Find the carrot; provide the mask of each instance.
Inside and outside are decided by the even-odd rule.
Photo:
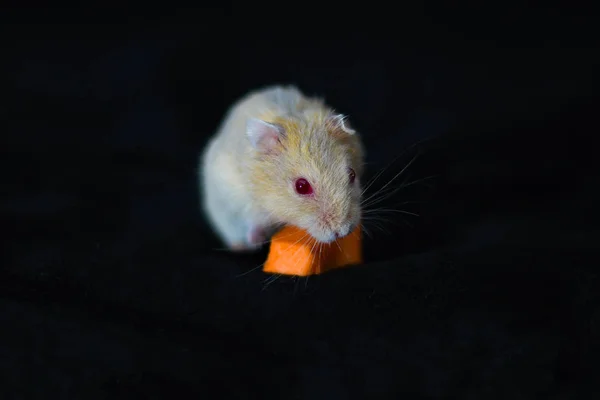
[[[291,226],[286,226],[272,237],[269,253],[263,271],[267,273],[302,276],[320,274],[332,269],[362,262],[362,240],[360,227],[356,228],[352,233],[330,244],[319,244],[304,230]]]

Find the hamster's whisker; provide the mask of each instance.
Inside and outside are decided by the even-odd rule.
[[[341,247],[338,241],[336,240],[335,242],[338,247],[340,251],[341,252],[343,253],[344,252]]]
[[[383,168],[368,181],[367,182],[360,195],[363,196],[367,191],[382,174],[392,165],[395,160],[389,164],[385,167]]]
[[[396,174],[384,185],[375,193],[377,194],[384,190],[387,187],[410,167],[414,161],[418,158],[419,154],[416,154],[407,164],[404,168],[403,168]],[[367,201],[372,198],[375,194],[373,194],[365,199],[364,201]]]
[[[402,206],[408,204],[418,204],[423,202],[424,201],[409,200],[398,203],[390,204],[393,206]],[[367,210],[371,209],[371,207],[375,205],[380,201],[373,201],[366,204],[361,204],[361,206],[363,210]]]
[[[318,242],[317,241],[313,241],[313,244],[311,246],[310,253],[313,253],[314,249]],[[298,264],[300,260],[298,259],[295,264],[294,267],[295,268]],[[300,249],[301,248],[298,248],[295,253],[294,256],[295,257]]]
[[[366,197],[361,200],[361,203],[365,203],[370,201],[379,196],[388,194],[388,197],[390,192],[394,193],[402,188],[405,188],[406,186],[401,184],[400,186],[396,188],[392,187],[388,187],[393,181],[403,173],[410,164],[410,163],[380,188],[373,193]],[[412,163],[416,157],[411,160]]]
[[[304,239],[304,244],[309,240],[308,235],[309,234],[305,234],[301,239],[296,242],[296,244],[300,242],[300,241]],[[295,254],[291,257],[298,258],[296,257],[298,253],[302,248],[302,246],[299,246],[294,253]],[[300,259],[297,259],[294,265],[294,267],[295,269],[300,261]],[[314,242],[311,248],[311,252],[314,247],[315,243]]]
[[[373,216],[365,219],[366,222],[370,223],[376,221],[383,223],[392,223],[397,222],[393,219],[385,218],[378,216]],[[400,220],[405,224],[411,228],[415,228],[413,227],[415,226],[406,221],[406,219],[400,216]]]
[[[236,279],[246,275],[250,273],[259,269],[265,265],[266,261],[256,267],[252,268],[249,270],[243,273],[239,274],[235,276],[234,275],[234,279]]]
[[[378,222],[388,222],[388,221],[376,219],[370,219],[372,220],[368,220],[368,223],[374,227],[377,228],[383,232],[387,234],[391,233],[385,229],[384,228],[381,223],[375,223]]]
[[[361,205],[363,208],[371,205],[376,204],[390,197],[396,192],[399,190],[397,189],[392,189],[394,190],[380,191],[379,191],[375,193],[367,199],[361,201]]]
[[[384,225],[389,223],[396,225],[396,219],[385,218],[380,214],[374,214],[372,215],[367,215],[363,218],[365,222],[365,225],[371,224],[376,225],[375,223],[378,222]],[[400,215],[400,220],[410,228],[414,228],[414,225],[410,224],[407,220]],[[410,213],[412,215],[418,216],[418,214]],[[405,211],[403,210],[390,210],[393,211]],[[385,210],[380,213],[385,214]],[[381,229],[379,225],[376,226]],[[380,210],[373,211],[376,212]],[[404,212],[400,214],[405,214]]]
[[[288,238],[294,235],[294,233],[290,233],[286,235],[280,237],[280,239],[283,239]],[[308,234],[305,234],[305,236],[297,240],[294,244],[296,244],[301,240],[305,238]]]
[[[303,242],[304,245],[309,239],[309,234],[307,233],[306,232],[303,236],[294,243],[289,246],[286,250],[286,252],[293,246],[294,246],[300,243],[301,242]],[[301,250],[302,246],[299,246],[294,253],[293,257],[297,257],[296,256],[300,250]],[[297,264],[299,260],[297,260],[297,263],[294,265],[298,265]]]
[[[297,296],[299,284],[300,280],[300,278],[296,276],[297,277],[293,277],[294,283],[293,297]]]
[[[372,234],[369,229],[366,228],[364,224],[362,224],[362,229],[365,234],[371,239],[375,239],[374,238]]]
[[[287,252],[290,249],[301,242],[306,242],[308,239],[309,234],[307,233],[304,234],[304,235],[293,243],[289,245],[285,251]],[[295,254],[301,249],[299,248],[298,248]]]
[[[262,291],[266,290],[268,286],[269,286],[277,280],[283,275],[281,274],[274,274],[274,275],[268,278],[263,281],[264,285],[261,291]]]
[[[318,247],[319,249],[319,258],[322,259],[322,255],[323,247],[322,243],[319,243]],[[320,270],[319,272],[321,272]]]
[[[418,141],[409,146],[397,156],[393,158],[391,162],[377,173],[376,175],[367,182],[367,186],[362,191],[361,195],[364,195],[370,186],[392,165],[402,156],[409,150],[426,141],[431,139],[429,138],[425,138]],[[411,162],[414,161],[415,156]]]
[[[276,274],[262,282],[266,283],[265,284],[262,290],[263,291],[282,276],[282,274]],[[308,233],[306,233],[306,234],[288,247],[288,249],[295,245],[304,240],[304,241],[308,240]],[[296,257],[297,253],[300,251],[301,247],[299,247],[295,252],[293,256],[294,257]],[[300,260],[296,260],[296,265],[297,265]]]
[[[315,247],[317,247],[319,249],[319,253],[320,253],[320,249],[319,242],[315,241],[314,241],[311,247],[311,251],[310,249],[311,254],[315,251]]]
[[[409,215],[419,217],[420,215],[416,213],[410,212],[405,210],[395,209],[377,208],[379,209],[375,209],[363,211],[364,217],[362,218],[366,221],[370,221],[369,220],[373,221],[375,220],[388,223],[394,221],[387,218],[383,218],[381,214],[390,213],[396,213],[405,215]],[[412,229],[415,226],[411,224],[404,218],[400,218],[404,223]]]
[[[307,238],[308,234],[305,234],[304,236],[299,239],[293,244],[290,245],[286,251],[290,249],[293,246],[304,240],[305,241],[309,239]],[[268,283],[268,284],[263,287],[263,291],[271,284],[281,276],[281,274],[277,274],[277,278],[274,279]],[[300,250],[302,248],[300,247],[299,246],[292,257],[296,258],[296,256]],[[296,267],[300,260],[297,260],[294,266],[295,267]]]
[[[398,213],[406,214],[416,216],[420,216],[419,214],[413,213],[405,210],[393,209],[377,208],[379,209],[366,210],[362,212],[366,215],[376,213],[383,213],[387,212]]]
[[[391,197],[396,193],[405,188],[422,182],[428,179],[434,178],[439,175],[432,175],[419,179],[415,180],[405,184],[405,182],[398,187],[387,191],[380,190],[375,193],[368,198],[362,201],[361,204],[363,207],[367,207],[371,205],[376,204],[387,199]]]

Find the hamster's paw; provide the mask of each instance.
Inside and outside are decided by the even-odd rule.
[[[239,252],[237,253],[245,252],[249,252],[255,250],[247,244],[245,243],[234,243],[230,245],[229,248],[232,252]]]
[[[237,241],[229,244],[229,250],[236,252],[251,252],[255,251],[259,249],[268,242],[270,235],[270,231],[266,228],[259,225],[253,225],[248,230],[246,236],[245,241]]]
[[[254,249],[260,248],[267,240],[267,234],[266,229],[261,226],[255,225],[248,230],[247,237],[248,246]]]
[[[262,227],[258,226],[252,226],[247,232],[245,240],[241,241],[237,241],[229,244],[229,249],[234,252],[252,252],[258,250],[264,244],[267,239],[266,231]]]

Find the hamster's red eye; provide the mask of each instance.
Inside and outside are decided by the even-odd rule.
[[[296,192],[301,195],[309,195],[313,193],[313,189],[309,182],[305,179],[304,178],[300,178],[296,180],[295,185]]]
[[[350,184],[354,183],[356,176],[355,171],[351,168],[349,168],[349,172],[348,170]]]

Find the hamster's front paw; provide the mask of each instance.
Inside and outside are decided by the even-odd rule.
[[[255,251],[261,248],[268,241],[269,237],[268,229],[258,225],[253,225],[248,231],[246,237],[246,242],[237,242],[230,245],[229,247],[232,251],[237,252],[248,252]]]
[[[243,243],[234,243],[229,246],[229,249],[234,252],[247,252],[251,250],[251,249],[247,244]]]
[[[256,225],[251,227],[248,231],[247,238],[248,246],[252,248],[256,249],[262,246],[267,240],[267,236],[266,229],[261,226]]]

